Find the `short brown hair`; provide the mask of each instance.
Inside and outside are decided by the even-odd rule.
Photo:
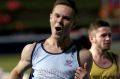
[[[93,30],[96,30],[100,27],[110,27],[109,21],[108,23],[106,20],[98,19],[96,20],[90,24],[90,26],[88,30],[89,35]]]
[[[77,14],[77,10],[75,2],[75,0],[56,0],[54,4],[54,7],[57,5],[61,4],[66,5],[70,7],[74,10],[75,14]]]

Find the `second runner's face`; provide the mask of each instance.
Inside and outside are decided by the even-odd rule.
[[[110,27],[100,27],[99,29],[98,27],[95,37],[95,42],[98,47],[99,48],[103,50],[109,50],[111,45],[112,38],[112,34],[111,29]]]
[[[51,26],[52,36],[55,38],[61,38],[68,37],[73,26],[74,22],[74,13],[73,9],[65,5],[56,5],[53,10],[51,14],[50,15],[50,22]]]

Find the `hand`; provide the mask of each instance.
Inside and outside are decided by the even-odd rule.
[[[87,73],[86,66],[87,66],[87,62],[86,64],[85,62],[84,67],[78,67],[75,74],[75,79],[83,79]]]

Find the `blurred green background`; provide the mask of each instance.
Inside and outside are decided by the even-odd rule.
[[[45,31],[42,31],[42,29],[47,29],[45,30],[49,29],[49,16],[53,6],[53,4],[55,0],[0,0],[0,14],[3,15],[7,15],[9,18],[8,24],[7,22],[2,24],[1,26],[0,24],[0,34],[8,34],[16,32],[22,33],[35,32],[40,33]],[[89,0],[91,1],[85,0],[76,0],[76,2],[78,10],[78,17],[77,28],[84,27],[88,27],[90,21],[96,18],[97,16],[98,18],[98,12],[100,8],[100,0]],[[14,8],[14,2],[11,1],[15,1],[15,6],[17,3],[18,8],[13,9],[12,11],[10,4],[12,4],[13,8]]]
[[[0,20],[0,34],[3,35],[17,33],[36,33],[49,32],[49,16],[53,6],[53,4],[55,0],[0,0],[0,18],[4,19],[6,21],[2,21]],[[118,24],[120,27],[120,22],[119,24],[120,19],[118,19],[120,16],[120,12],[119,8],[117,9],[116,5],[120,5],[119,0],[75,0],[76,2],[78,11],[77,24],[76,28],[88,27],[90,22],[95,19],[101,17],[108,20],[112,23],[114,27],[118,27]],[[106,10],[106,6],[108,7]],[[112,1],[112,6],[111,4]],[[47,31],[42,31],[45,30]],[[5,16],[3,17],[1,16]]]

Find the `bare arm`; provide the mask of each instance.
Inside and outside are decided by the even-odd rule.
[[[9,79],[22,79],[22,77],[24,73],[27,69],[31,67],[31,57],[32,51],[34,47],[35,43],[33,44],[29,44],[25,46],[22,52],[20,61],[19,62],[16,66],[11,72],[9,76]]]
[[[80,52],[79,56],[81,67],[84,67],[84,64],[87,63],[86,67],[87,71],[90,71],[91,69],[92,61],[93,63],[92,55],[89,50],[85,49],[82,49]]]
[[[90,52],[86,49],[84,49],[80,50],[79,58],[80,60],[81,67],[79,67],[76,71],[75,75],[75,79],[90,79],[89,74],[91,69],[92,63],[92,56]]]

